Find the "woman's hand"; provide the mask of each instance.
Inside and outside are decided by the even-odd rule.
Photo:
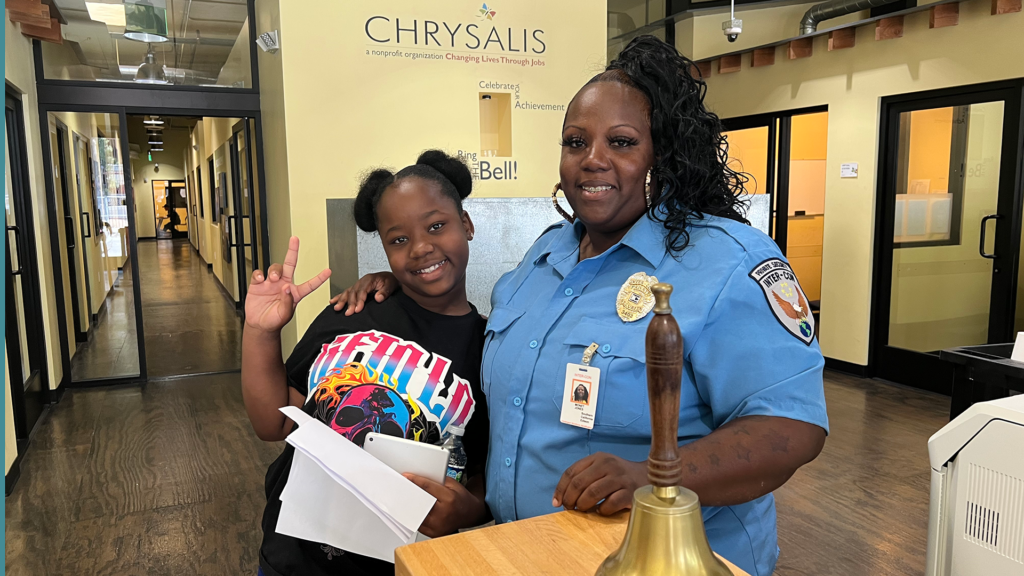
[[[634,490],[648,483],[646,462],[632,462],[610,454],[598,452],[582,459],[569,467],[563,474],[556,487],[552,503],[554,507],[562,506],[569,511],[574,509],[586,512],[594,509],[602,515],[609,515],[631,507]]]
[[[330,300],[337,312],[345,308],[345,315],[350,316],[361,311],[370,292],[376,291],[375,300],[381,303],[392,294],[399,286],[397,279],[391,272],[379,272],[365,275],[357,281],[355,285],[348,288],[343,292]]]
[[[331,276],[331,271],[327,269],[308,281],[300,285],[293,284],[293,276],[298,257],[299,239],[293,236],[290,240],[283,266],[275,263],[269,267],[266,278],[259,269],[253,272],[245,303],[245,327],[266,332],[278,332],[292,319],[295,307],[307,295],[322,285]]]
[[[486,505],[480,498],[469,491],[453,478],[445,477],[444,486],[428,479],[411,474],[404,474],[404,476],[425,491],[435,497],[437,501],[419,528],[419,532],[429,537],[434,538],[455,533],[460,529],[474,526],[484,523],[487,514]]]

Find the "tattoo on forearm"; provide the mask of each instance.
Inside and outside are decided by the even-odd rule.
[[[773,453],[774,452],[780,452],[789,453],[788,446],[790,439],[788,436],[784,435],[773,429],[768,431],[769,432],[761,437],[768,441]]]
[[[738,444],[734,446],[737,455],[737,459],[746,461],[747,463],[751,462],[751,458],[752,450],[748,448],[742,444]]]
[[[698,470],[698,468],[693,462],[687,464],[688,470],[689,470],[691,474],[697,474]]]
[[[709,456],[709,460],[712,465],[717,467],[720,463],[720,459],[718,455],[716,454],[712,454],[710,455]]]

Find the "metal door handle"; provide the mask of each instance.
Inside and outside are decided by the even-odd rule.
[[[74,239],[74,235],[73,216],[65,216],[66,232],[66,240],[68,243],[67,248],[72,249],[76,247]]]
[[[234,248],[238,246],[235,240],[235,227],[233,224],[233,222],[236,217],[233,215],[228,215],[226,223],[228,225],[229,237],[229,248]]]
[[[84,217],[82,221],[82,227],[86,230],[83,234],[83,238],[92,238],[91,229],[91,225],[90,214],[87,212],[82,212],[79,218]]]
[[[15,225],[7,226],[6,230],[14,232],[15,240],[15,252],[18,258],[18,266],[16,270],[12,271],[12,275],[20,275],[23,271],[23,254],[21,248],[21,232],[19,227]]]
[[[993,215],[988,215],[982,218],[981,224],[979,252],[982,257],[990,259],[994,259],[997,257],[995,253],[989,254],[985,252],[986,230],[986,225],[988,220],[998,220],[1002,218],[999,214],[991,214]]]

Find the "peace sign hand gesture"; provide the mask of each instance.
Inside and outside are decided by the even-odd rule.
[[[245,304],[245,322],[247,328],[268,332],[279,332],[293,317],[295,308],[304,297],[322,285],[331,275],[330,269],[326,269],[313,278],[300,285],[293,284],[293,276],[298,259],[299,239],[293,235],[289,242],[289,246],[283,265],[274,263],[270,266],[265,279],[260,269],[253,272]]]

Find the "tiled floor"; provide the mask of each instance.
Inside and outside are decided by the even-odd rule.
[[[149,378],[177,375],[217,372],[239,369],[241,352],[241,319],[206,265],[186,240],[141,241],[138,246],[147,368]],[[81,344],[72,360],[72,374],[75,382],[90,379],[131,376],[139,374],[139,366],[131,269],[126,268],[124,275],[108,297],[103,312],[89,342]]]
[[[6,503],[7,575],[252,575],[256,572],[265,469],[280,452],[282,445],[260,442],[252,432],[242,402],[238,374],[191,377],[137,387],[74,389],[40,421],[38,431],[21,465],[22,477]],[[949,398],[827,371],[825,386],[832,432],[821,455],[777,491],[780,557],[777,576],[866,576],[923,574],[927,527],[929,478],[926,439],[948,421]]]

